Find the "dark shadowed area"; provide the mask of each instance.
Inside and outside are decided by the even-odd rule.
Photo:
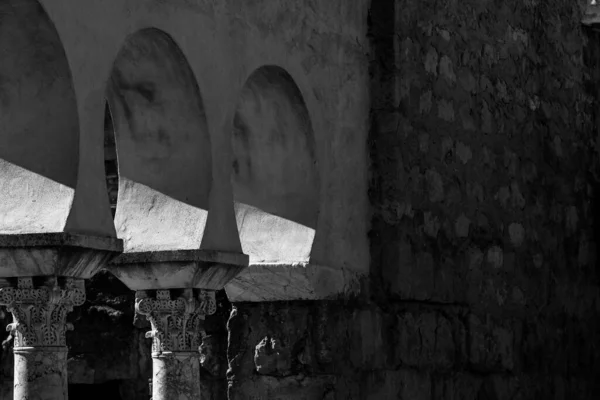
[[[233,166],[234,197],[236,201],[258,208],[263,211],[315,229],[318,210],[318,176],[316,162],[314,136],[310,119],[300,91],[289,74],[283,69],[273,66],[266,66],[257,70],[249,77],[241,95],[234,121],[233,144],[234,159]]]
[[[168,35],[156,29],[146,29],[136,33],[128,38],[115,61],[108,89],[108,99],[116,133],[118,150],[120,157],[120,171],[121,177],[147,186],[177,200],[207,210],[211,175],[211,164],[210,141],[200,94],[192,72],[180,50]]]
[[[0,128],[0,158],[13,164],[69,187],[75,186],[77,176],[78,144],[78,123],[77,108],[73,91],[69,66],[58,34],[41,5],[36,0],[4,0],[0,4],[0,112],[2,116]]]

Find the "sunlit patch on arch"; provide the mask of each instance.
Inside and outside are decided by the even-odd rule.
[[[236,108],[232,144],[234,156],[232,178],[238,227],[244,253],[249,255],[251,264],[266,263],[283,264],[309,261],[318,218],[319,185],[314,134],[311,121],[301,93],[291,76],[282,68],[275,66],[264,66],[252,73],[245,84]]]
[[[204,233],[212,175],[210,141],[203,104],[195,78],[183,54],[169,35],[157,29],[151,28],[139,31],[127,38],[115,61],[107,89],[107,95],[114,126],[119,167],[119,186],[115,220],[118,236],[124,240],[125,252],[190,249],[198,249]]]
[[[5,0],[0,2],[0,232],[6,234],[57,232],[63,231],[73,202],[77,175],[79,155],[79,123],[71,73],[63,46],[54,25],[39,2],[34,0]]]

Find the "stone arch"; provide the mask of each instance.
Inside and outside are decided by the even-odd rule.
[[[232,181],[238,227],[244,253],[250,255],[250,264],[286,264],[309,261],[316,228],[319,209],[319,184],[315,140],[311,119],[300,90],[288,72],[277,66],[269,65],[258,68],[246,80],[236,107],[232,138],[233,160]]]
[[[196,80],[185,57],[175,42],[166,32],[153,28],[146,28],[127,37],[115,60],[107,87],[107,98],[115,132],[119,174],[119,185],[115,221],[118,236],[123,239],[126,252],[192,249],[198,249],[202,240],[207,214],[212,179],[210,139],[202,100]]]
[[[0,136],[0,232],[5,234],[59,232],[63,231],[73,201],[76,182],[79,156],[79,125],[76,100],[69,64],[57,30],[41,4],[35,0],[5,0],[0,3]]]

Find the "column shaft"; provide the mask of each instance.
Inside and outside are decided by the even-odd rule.
[[[193,400],[200,399],[201,390],[200,385],[200,358],[198,352],[166,352],[153,355],[153,383],[152,400]]]
[[[24,399],[31,400],[68,400],[67,370],[67,347],[36,347],[26,348],[14,348],[14,400],[20,400]]]

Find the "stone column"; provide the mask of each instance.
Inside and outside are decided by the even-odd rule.
[[[72,325],[66,322],[67,314],[76,306],[82,305],[85,301],[85,289],[83,280],[63,278],[39,278],[44,282],[34,288],[33,277],[17,278],[17,286],[0,288],[0,304],[5,305],[13,316],[13,322],[6,328],[14,336],[14,400],[68,400],[66,331],[74,329]]]
[[[203,326],[204,316],[213,314],[216,310],[215,292],[196,289],[170,289],[172,290],[136,291],[136,312],[146,316],[153,329],[145,335],[153,340],[152,347],[153,369],[152,392],[152,400],[195,400],[200,399],[200,355],[199,350],[204,334]]]

